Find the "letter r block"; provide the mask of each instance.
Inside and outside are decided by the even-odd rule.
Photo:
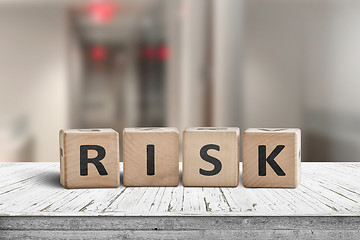
[[[99,188],[118,187],[120,183],[119,154],[119,137],[117,132],[112,129],[66,129],[59,132],[60,148],[60,183],[66,188]]]
[[[243,135],[243,153],[242,157],[243,165],[243,185],[246,187],[269,187],[296,188],[300,181],[301,147],[301,133],[300,129],[252,128],[246,130]]]
[[[123,159],[124,165],[123,182],[124,186],[178,186],[179,182],[179,131],[175,128],[158,128],[125,128],[123,131]]]
[[[206,128],[200,127],[198,128],[189,128],[184,131],[183,138],[183,186],[225,187],[237,187],[239,180],[239,128]]]

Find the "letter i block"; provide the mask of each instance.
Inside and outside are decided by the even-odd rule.
[[[239,128],[189,128],[184,131],[183,138],[183,186],[197,186],[220,187],[237,187],[239,180]]]
[[[61,130],[59,134],[60,146],[60,183],[66,188],[97,188],[118,187],[120,183],[119,154],[119,140],[118,133],[112,129],[68,129],[66,130]]]
[[[246,187],[269,187],[296,188],[300,181],[301,147],[301,133],[300,129],[259,129],[252,128],[245,131],[243,135],[243,155],[242,159],[243,163],[243,185]]]
[[[125,128],[123,131],[123,162],[124,166],[123,179],[123,184],[126,186],[178,186],[179,182],[179,131],[175,128]]]

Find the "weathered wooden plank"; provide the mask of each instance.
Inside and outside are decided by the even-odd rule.
[[[181,183],[178,187],[159,187],[146,188],[142,187],[128,188],[122,186],[111,189],[64,189],[59,183],[59,163],[0,163],[0,172],[2,179],[0,186],[0,215],[19,216],[23,215],[50,216],[177,216],[202,216],[301,216],[360,216],[360,185],[358,181],[360,177],[360,163],[343,163],[303,163],[302,170],[302,182],[297,189],[244,188],[241,184],[235,188],[182,187]]]
[[[177,186],[179,187],[166,188],[164,194],[164,196],[158,207],[157,211],[161,213],[166,212],[180,212],[182,207],[183,196],[183,192],[184,190],[183,186]]]

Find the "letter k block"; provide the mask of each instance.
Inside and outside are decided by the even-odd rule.
[[[101,188],[118,187],[120,183],[119,154],[119,140],[118,133],[112,129],[66,129],[59,132],[60,148],[60,183],[66,188]]]
[[[243,135],[243,185],[246,187],[271,187],[294,188],[300,183],[301,145],[301,134],[300,129],[272,129],[252,128],[245,131]]]

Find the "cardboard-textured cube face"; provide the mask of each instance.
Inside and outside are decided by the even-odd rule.
[[[301,148],[301,133],[300,129],[284,129],[252,128],[245,131],[243,135],[243,153],[242,157],[243,165],[243,185],[246,187],[271,187],[294,188],[299,184],[300,180]]]
[[[60,148],[60,183],[66,188],[95,188],[118,187],[120,183],[119,154],[119,137],[117,132],[112,129],[66,129],[59,132]]]
[[[175,128],[125,128],[123,132],[123,162],[124,166],[123,183],[126,186],[178,186],[179,182],[179,131]]]
[[[189,128],[184,131],[183,138],[183,186],[189,186],[223,187],[237,187],[239,180],[239,128],[206,128],[200,127],[198,128]]]

